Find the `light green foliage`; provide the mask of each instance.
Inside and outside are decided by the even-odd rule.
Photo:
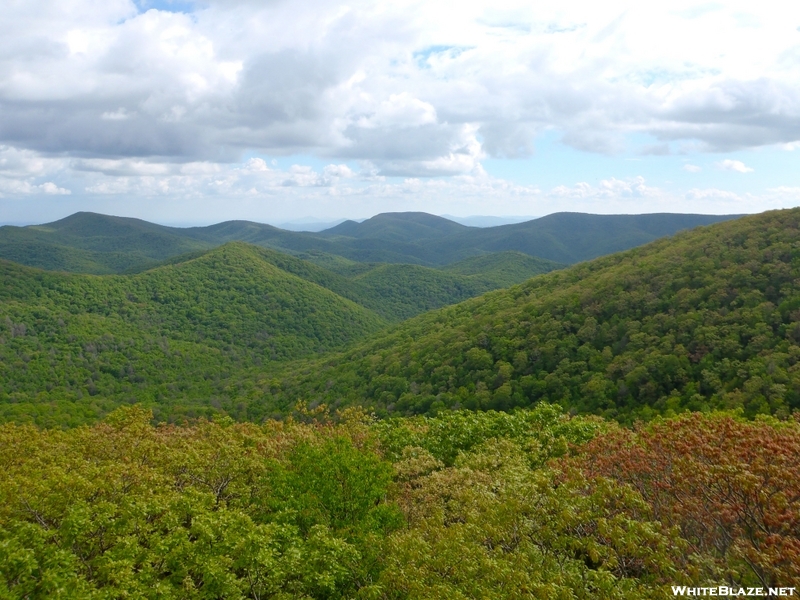
[[[43,431],[8,424],[0,429],[0,596],[12,598],[121,598],[342,598],[350,593],[369,569],[359,568],[364,536],[369,533],[388,490],[390,467],[369,449],[358,450],[326,428],[272,424],[262,427],[203,422],[193,428],[151,427],[151,413],[133,408],[114,412],[105,422],[92,428]],[[319,446],[325,453],[327,471],[305,472],[304,477],[284,478],[281,489],[274,488],[275,472],[308,466],[309,448]],[[290,499],[295,496],[329,508],[332,519],[318,513],[299,515]],[[328,480],[330,473],[346,474],[342,479]]]
[[[541,404],[530,410],[505,413],[495,411],[479,412],[466,411],[444,412],[435,417],[392,418],[378,422],[374,427],[386,452],[396,460],[400,458],[405,448],[422,448],[438,461],[450,467],[461,453],[468,452],[492,439],[504,439],[519,445],[533,465],[541,465],[550,459],[566,455],[570,445],[585,443],[607,427],[602,420],[568,419],[557,406]]]
[[[152,414],[138,407],[117,410],[97,425],[62,431],[7,424],[0,427],[0,598],[316,598],[320,599],[519,598],[664,598],[665,584],[692,581],[685,542],[652,518],[651,509],[634,490],[605,479],[589,479],[573,468],[548,466],[549,457],[579,454],[581,444],[609,428],[592,419],[568,418],[553,407],[543,406],[532,412],[488,413],[377,423],[353,410],[335,416],[334,422],[235,424],[225,418],[184,427],[150,425]]]
[[[674,571],[679,561],[681,541],[648,518],[648,509],[633,491],[605,482],[593,485],[574,474],[558,483],[556,474],[547,469],[532,469],[520,446],[503,439],[492,439],[459,456],[453,467],[422,474],[408,481],[401,502],[409,518],[410,528],[390,537],[386,568],[380,578],[390,598],[581,598],[666,598],[665,582],[684,579]]]

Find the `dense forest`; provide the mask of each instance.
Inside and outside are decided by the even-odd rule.
[[[690,410],[742,408],[748,416],[763,414],[787,415],[799,407],[798,360],[798,210],[772,212],[697,229],[635,249],[530,279],[526,283],[406,320],[387,331],[385,327],[428,309],[460,301],[513,277],[558,266],[513,252],[474,257],[438,270],[414,265],[357,263],[342,258],[325,269],[326,255],[315,254],[319,264],[249,244],[231,243],[214,250],[177,257],[160,267],[132,275],[102,277],[51,273],[2,262],[4,287],[0,292],[0,419],[76,424],[94,420],[121,403],[146,402],[160,419],[179,420],[221,411],[240,419],[256,420],[283,414],[298,400],[335,406],[361,404],[383,414],[434,414],[441,409],[507,409],[554,401],[574,412],[596,414],[626,422]]]
[[[0,595],[7,598],[270,598],[371,599],[562,598],[575,600],[669,598],[675,585],[773,587],[794,585],[800,576],[797,528],[800,516],[800,423],[764,418],[751,423],[722,413],[688,415],[629,430],[598,419],[567,416],[546,404],[512,414],[464,411],[376,422],[356,410],[327,416],[324,411],[297,413],[295,419],[240,425],[225,419],[186,426],[152,426],[152,414],[137,408],[120,408],[96,426],[66,430],[0,425]]]
[[[384,413],[434,413],[443,409],[508,409],[528,406],[543,400],[559,403],[574,412],[596,414],[628,422],[689,410],[742,409],[746,415],[773,414],[785,417],[800,407],[800,245],[800,209],[772,212],[701,228],[637,248],[532,279],[526,283],[409,320],[338,356],[289,365],[265,394],[265,405],[288,407],[298,399],[335,405],[360,403]]]
[[[213,250],[179,256],[154,269],[137,274],[99,277],[39,271],[0,260],[0,385],[0,420],[30,420],[46,425],[82,423],[99,417],[120,403],[145,402],[154,405],[159,418],[194,417],[219,410],[223,404],[256,398],[256,385],[264,386],[263,371],[269,364],[338,348],[410,316],[469,298],[517,278],[521,280],[561,265],[511,252],[454,265],[454,273],[415,265],[361,263],[348,277],[299,258],[247,244],[232,242]]]

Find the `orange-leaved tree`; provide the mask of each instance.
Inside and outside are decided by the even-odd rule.
[[[577,461],[586,475],[596,478],[608,478],[632,485],[652,507],[653,516],[669,527],[678,527],[683,538],[689,542],[697,560],[705,567],[707,578],[724,578],[735,584],[785,585],[800,580],[800,420],[781,421],[769,418],[748,422],[731,415],[719,413],[708,415],[694,413],[674,419],[661,419],[633,431],[620,428],[590,441]]]

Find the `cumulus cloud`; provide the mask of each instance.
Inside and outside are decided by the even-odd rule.
[[[715,163],[716,167],[722,170],[731,171],[742,173],[748,173],[754,171],[754,169],[747,166],[741,161],[737,160],[729,159],[725,159]]]
[[[274,153],[311,152],[334,156],[405,161],[409,173],[418,159],[421,175],[438,172],[429,162],[447,159],[464,123],[479,129],[484,152],[494,156],[529,156],[534,136],[544,128],[561,128],[565,144],[590,152],[618,153],[625,132],[646,131],[663,139],[697,139],[714,149],[789,143],[800,140],[800,96],[796,72],[784,56],[798,47],[777,25],[792,20],[785,14],[779,20],[764,7],[763,28],[775,28],[765,45],[765,32],[742,32],[731,9],[723,8],[713,14],[612,3],[601,7],[575,0],[562,9],[526,3],[468,4],[454,12],[439,3],[314,2],[314,11],[295,11],[287,3],[207,2],[190,15],[154,10],[139,13],[131,2],[114,1],[99,12],[89,0],[43,1],[15,4],[5,10],[5,59],[0,58],[0,124],[5,142],[40,151],[100,156],[168,156],[183,160],[231,158],[243,147]],[[709,47],[706,36],[687,35],[705,28],[713,18],[723,49]],[[43,51],[32,47],[52,31]],[[758,36],[759,44],[748,45],[742,36]],[[673,44],[677,30],[684,44]],[[582,15],[579,23],[566,15]]]
[[[747,5],[752,17],[744,27],[740,7],[731,2],[705,12],[689,0],[660,5],[568,0],[561,4],[515,0],[464,3],[456,10],[444,2],[352,0],[310,0],[300,12],[293,3],[240,0],[207,0],[193,5],[192,13],[161,11],[130,0],[34,0],[5,6],[0,28],[0,172],[6,194],[48,194],[47,188],[114,196],[139,194],[198,198],[233,193],[249,198],[280,193],[379,194],[393,184],[443,194],[464,188],[519,198],[528,187],[486,179],[486,160],[536,157],[538,142],[545,134],[580,152],[615,156],[630,149],[632,138],[649,140],[638,156],[665,156],[690,146],[701,151],[725,152],[774,144],[793,150],[800,142],[800,39],[791,23],[800,21],[800,6]],[[541,194],[543,198],[656,198],[645,184],[621,176]],[[280,168],[252,155],[313,157],[330,166]],[[744,173],[753,170],[739,161],[724,159],[717,167]],[[449,178],[449,188],[436,179]]]

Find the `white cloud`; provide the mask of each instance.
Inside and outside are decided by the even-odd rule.
[[[732,171],[742,173],[746,173],[753,172],[754,169],[746,166],[742,161],[730,159],[725,159],[716,163],[715,162],[716,167],[722,170]]]
[[[132,3],[118,0],[98,11],[90,0],[44,1],[7,6],[1,31],[7,52],[0,56],[0,102],[9,101],[0,118],[9,143],[38,150],[101,155],[168,156],[181,160],[231,158],[243,147],[270,153],[302,152],[371,160],[404,160],[408,171],[431,172],[430,161],[452,161],[450,147],[466,122],[480,130],[484,152],[497,156],[527,155],[538,132],[548,128],[560,129],[566,143],[586,151],[614,154],[624,148],[624,135],[646,131],[664,140],[699,140],[712,149],[746,147],[800,141],[800,76],[791,57],[800,52],[794,29],[785,25],[800,18],[800,8],[748,7],[754,18],[744,26],[736,3],[722,4],[716,11],[696,11],[694,2],[637,5],[620,0],[602,4],[573,0],[562,6],[516,1],[466,3],[455,12],[446,3],[403,0],[394,3],[317,1],[308,10],[296,11],[289,4],[214,1],[198,6],[193,15],[152,10],[137,15]],[[54,31],[66,32],[47,44],[54,50],[33,52],[34,42]],[[51,110],[37,114],[28,109],[31,102],[47,102]],[[54,51],[61,42],[67,52]]]
[[[681,168],[685,171],[692,173],[697,173],[703,170],[702,169],[702,168],[696,165],[692,164],[686,164]]]
[[[407,190],[418,186],[427,203],[438,193],[444,206],[460,193],[476,202],[482,193],[493,211],[499,197],[554,202],[558,197],[572,208],[618,202],[636,212],[669,196],[612,168],[604,179],[578,185],[523,185],[487,176],[487,159],[535,157],[545,135],[581,152],[566,154],[565,163],[583,152],[616,156],[648,140],[642,156],[649,161],[670,153],[745,150],[767,146],[794,150],[800,142],[800,42],[795,27],[800,18],[800,5],[775,6],[732,0],[707,10],[690,0],[656,3],[520,0],[462,3],[457,10],[440,1],[310,0],[300,12],[294,3],[215,0],[197,3],[193,14],[138,9],[132,0],[34,0],[5,5],[0,30],[0,175],[6,181],[3,194],[44,194],[46,183],[78,195],[129,197],[136,195],[217,200],[231,193],[253,210],[255,201],[276,206],[281,193],[296,200],[303,194],[324,212],[330,195],[351,200],[370,194],[408,204]],[[329,167],[280,169],[268,159],[275,156],[313,157]],[[724,159],[717,168],[744,173],[753,171],[741,161]],[[545,210],[508,205],[513,214],[540,214]],[[687,192],[676,184],[670,195],[681,207]],[[683,170],[696,173],[699,167],[685,163]],[[570,173],[561,184],[579,179]]]

